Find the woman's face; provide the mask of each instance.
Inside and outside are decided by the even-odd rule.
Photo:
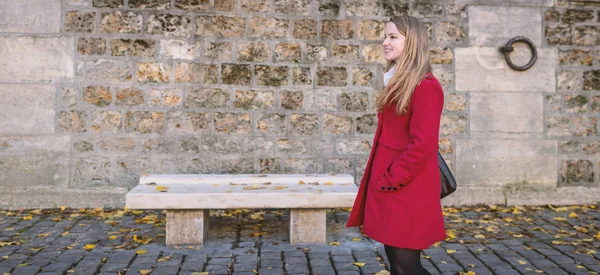
[[[399,32],[396,26],[393,22],[388,22],[385,27],[384,34],[384,39],[383,44],[384,48],[385,58],[388,61],[392,61],[397,59],[400,55],[404,49],[406,37]]]

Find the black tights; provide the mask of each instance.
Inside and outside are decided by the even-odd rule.
[[[388,259],[390,263],[390,275],[431,275],[421,264],[420,256],[421,252],[420,250],[413,250],[394,247],[384,245],[385,251]]]

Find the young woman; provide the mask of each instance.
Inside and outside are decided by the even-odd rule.
[[[384,244],[387,257],[390,262],[392,275],[407,274],[414,275],[431,274],[421,266],[420,252],[446,237],[440,199],[440,178],[437,155],[439,129],[444,100],[442,88],[436,78],[432,75],[429,60],[428,37],[424,24],[414,17],[401,16],[392,18],[386,25],[383,45],[387,62],[384,77],[384,88],[376,99],[378,125],[368,163],[347,225],[348,227],[361,226],[364,233],[371,238]]]

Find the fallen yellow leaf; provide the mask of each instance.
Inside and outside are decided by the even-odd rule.
[[[579,269],[586,269],[586,267],[580,265],[576,265],[576,268]]]
[[[577,218],[578,217],[577,213],[573,212],[572,211],[569,215],[569,218]]]
[[[464,273],[464,275],[476,275],[476,273],[472,271],[467,271],[469,272]]]
[[[365,265],[367,263],[361,262],[355,262],[353,263],[356,267],[357,266],[361,267]]]
[[[32,216],[30,215],[26,216],[25,217],[24,215],[23,220],[32,220]]]
[[[386,270],[382,270],[378,272],[374,275],[390,275],[390,272]]]
[[[352,238],[352,241],[357,242],[361,241],[363,239],[361,238]]]
[[[333,242],[329,242],[329,245],[335,246],[339,246],[340,244],[340,243],[336,241],[331,241]]]
[[[445,251],[449,254],[455,253],[457,251],[455,250],[449,249]]]
[[[527,263],[527,262],[523,260],[518,260],[518,263],[522,265],[528,264]]]
[[[521,234],[514,234],[513,237],[518,238],[520,238],[524,236]]]
[[[161,192],[166,192],[170,189],[168,187],[162,186],[157,186],[155,189]]]
[[[485,236],[481,234],[478,234],[473,237],[475,238],[481,239],[485,238]]]
[[[60,207],[61,211],[64,211],[66,208],[66,206],[62,206]]]
[[[140,250],[142,249],[136,251],[137,256],[138,255],[142,255],[147,253],[147,250]]]
[[[149,269],[145,269],[143,270],[139,270],[140,274],[144,275],[149,274],[151,274],[149,273],[153,270]]]
[[[539,273],[540,274],[545,272],[541,270],[540,270],[535,270],[535,273]]]
[[[63,236],[63,237],[68,235],[71,233],[68,231],[66,231],[62,233],[61,236]]]
[[[325,182],[325,185],[331,185],[334,183],[330,182]]]
[[[566,221],[566,218],[562,217],[554,217],[553,220],[562,221]]]
[[[165,256],[167,257],[160,258],[159,257],[158,262],[167,261],[171,259],[169,256]]]

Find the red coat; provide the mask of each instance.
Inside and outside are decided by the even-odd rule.
[[[440,178],[437,155],[440,122],[444,101],[443,91],[438,81],[431,73],[415,88],[406,114],[401,116],[396,115],[394,106],[389,106],[378,114],[378,125],[369,159],[346,227],[363,226],[362,230],[369,237],[386,245],[408,249],[423,250],[446,237],[440,199]]]

